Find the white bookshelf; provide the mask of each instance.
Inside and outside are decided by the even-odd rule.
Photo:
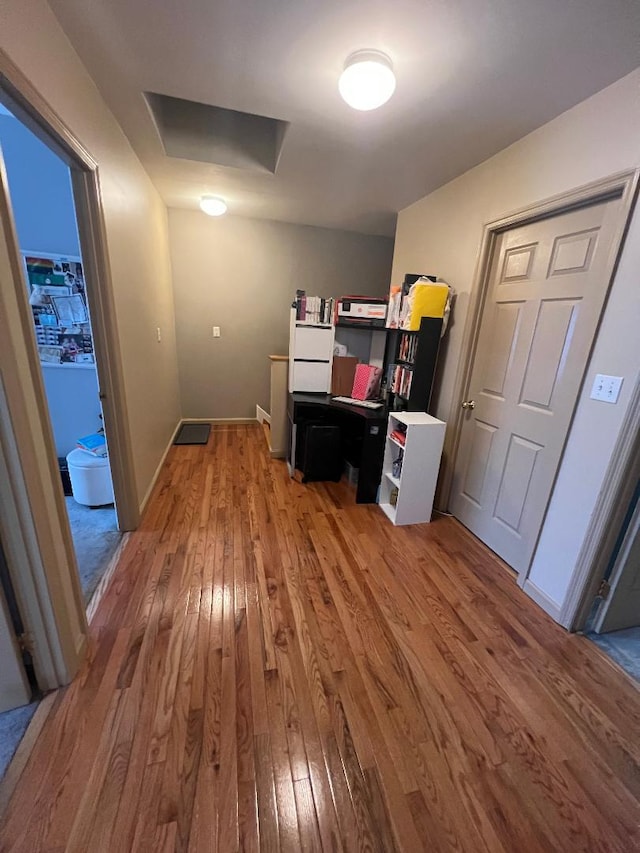
[[[382,480],[379,493],[379,505],[394,525],[401,525],[430,522],[435,491],[442,453],[446,423],[425,413],[415,412],[397,412],[389,414],[385,446]],[[390,436],[400,424],[406,425],[406,440],[404,446]],[[399,478],[392,475],[393,463],[402,450],[403,461]],[[398,491],[395,506],[391,503],[391,494],[396,487]]]

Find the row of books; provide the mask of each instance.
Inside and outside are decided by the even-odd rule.
[[[413,375],[413,371],[400,365],[396,365],[393,374],[391,389],[393,393],[405,398],[408,399],[410,395]]]
[[[410,334],[404,333],[401,336],[400,341],[398,359],[411,363],[415,361],[418,344],[418,336]]]
[[[296,290],[296,298],[292,306],[296,311],[296,322],[311,325],[331,325],[333,322],[335,306],[335,300],[332,298],[326,298],[314,296],[308,296],[304,290]]]

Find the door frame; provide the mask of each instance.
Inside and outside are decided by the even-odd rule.
[[[626,414],[619,433],[589,527],[581,548],[559,616],[560,624],[572,631],[579,631],[585,628],[588,619],[601,582],[604,577],[634,491],[640,476],[640,376],[638,376]]]
[[[443,466],[438,502],[441,508],[447,509],[450,501],[454,469],[459,451],[464,412],[460,406],[468,391],[477,350],[481,323],[489,290],[491,262],[498,237],[506,231],[598,203],[620,198],[619,220],[613,237],[607,267],[608,291],[614,278],[618,260],[640,184],[640,169],[624,171],[515,211],[485,225],[476,266],[454,384],[443,451]],[[524,587],[530,570],[530,565],[518,574],[518,585]],[[596,331],[581,380],[582,387],[588,363],[597,335]],[[546,510],[539,532],[543,530],[546,517]],[[555,484],[555,478],[549,496],[549,501]],[[573,416],[566,434],[569,435]],[[598,508],[601,513],[605,511],[605,506]],[[562,461],[561,455],[558,471]]]
[[[5,342],[7,363],[16,365],[15,376],[8,374],[0,394],[0,441],[10,479],[2,494],[9,500],[0,522],[6,531],[13,515],[15,526],[13,546],[7,544],[7,560],[27,631],[33,639],[35,667],[41,689],[51,689],[71,681],[83,656],[87,631],[85,608],[75,565],[75,555],[61,484],[24,280],[23,265],[10,209],[0,205],[0,212],[8,238],[7,253],[0,251],[3,280],[0,308],[8,312],[14,324]],[[63,160],[70,169],[96,357],[99,389],[109,446],[112,476],[120,529],[135,530],[140,518],[115,308],[109,263],[98,164],[12,61],[0,49],[0,88],[3,100],[14,115]]]
[[[127,531],[136,529],[140,518],[131,445],[124,380],[108,252],[98,164],[7,55],[0,48],[0,89],[13,114],[63,160],[70,169],[80,246],[85,280],[91,282],[87,290],[99,386],[106,432],[109,442],[109,454],[120,529]]]

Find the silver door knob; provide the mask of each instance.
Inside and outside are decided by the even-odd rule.
[[[473,410],[474,409],[476,404],[474,400],[469,400],[461,402],[461,407],[466,410],[469,409]]]

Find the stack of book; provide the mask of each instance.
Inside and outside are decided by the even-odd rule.
[[[296,322],[311,325],[332,325],[333,321],[335,301],[333,298],[328,298],[313,296],[308,296],[304,290],[296,290],[296,299],[293,304],[296,311]]]
[[[398,360],[409,363],[414,363],[418,344],[418,337],[415,335],[406,333],[402,333],[399,347]]]
[[[392,392],[406,399],[410,397],[413,374],[412,370],[404,367],[400,365],[396,365],[393,374],[391,389]]]
[[[77,447],[90,453],[96,456],[103,457],[107,457],[107,449],[105,437],[103,433],[94,433],[77,440]]]

